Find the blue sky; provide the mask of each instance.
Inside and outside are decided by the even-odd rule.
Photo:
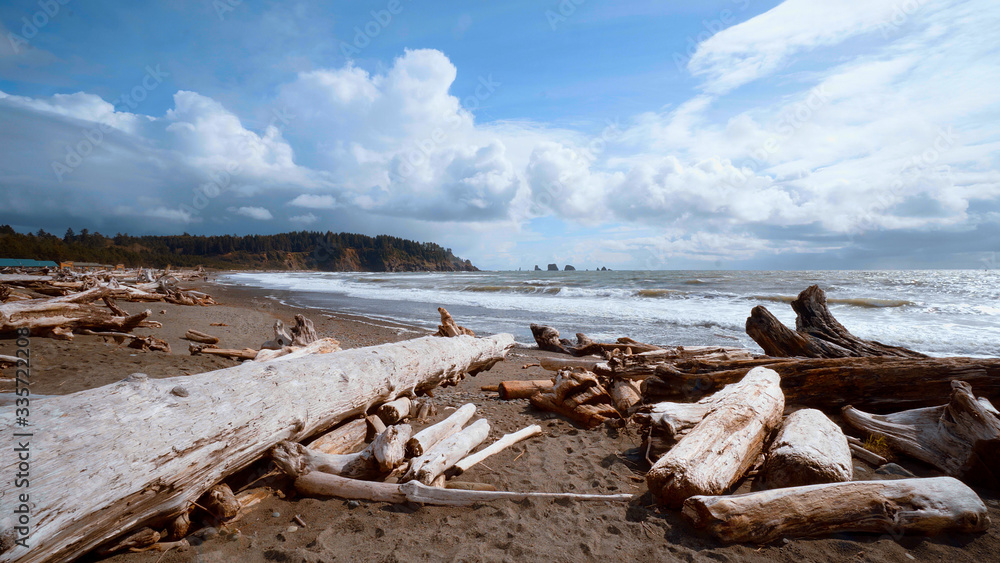
[[[233,0],[121,3],[8,1],[0,9],[0,197],[0,221],[21,230],[87,228],[108,233],[263,233],[307,229],[385,233],[442,243],[485,268],[514,268],[556,262],[586,267],[640,268],[995,267],[1000,244],[1000,174],[997,170],[1000,57],[1000,7],[986,0],[852,0],[832,5],[814,0],[677,2],[429,2],[409,1],[269,3]]]

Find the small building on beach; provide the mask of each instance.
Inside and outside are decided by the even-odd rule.
[[[0,258],[0,268],[15,268],[32,269],[55,268],[59,267],[55,261],[42,261],[30,259],[12,259]]]

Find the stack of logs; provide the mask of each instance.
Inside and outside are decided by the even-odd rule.
[[[589,429],[612,419],[637,422],[645,435],[644,452],[652,467],[646,476],[649,489],[662,504],[680,510],[691,523],[728,542],[768,542],[785,537],[809,536],[848,531],[937,533],[946,531],[979,532],[990,526],[984,503],[966,483],[1000,490],[1000,414],[990,401],[1000,396],[1000,359],[932,358],[918,352],[855,337],[831,315],[822,289],[812,285],[791,302],[797,316],[796,331],[783,326],[765,307],[755,307],[746,322],[747,333],[766,351],[765,357],[743,349],[698,347],[662,348],[625,339],[599,344],[579,333],[576,344],[560,338],[555,328],[531,325],[539,349],[571,355],[574,359],[542,358],[542,367],[557,372],[551,380],[504,381],[497,388],[502,399],[527,398],[539,409],[556,412]],[[888,481],[853,481],[852,455],[879,466],[887,461],[862,447],[859,440],[847,436],[823,411],[841,414],[844,422],[863,434],[878,438],[890,449],[931,464],[941,471],[942,477]],[[750,476],[753,493],[726,497]],[[911,407],[892,414],[868,414],[851,405],[882,412]]]
[[[116,300],[147,302],[159,301],[187,305],[211,305],[215,303],[210,296],[202,292],[179,287],[181,280],[203,277],[201,271],[185,272],[165,272],[155,277],[155,281],[144,281],[154,277],[149,270],[128,271],[109,271],[81,274],[63,269],[52,275],[0,275],[0,337],[11,336],[27,328],[32,336],[72,340],[75,334],[89,334],[109,337],[121,342],[128,340],[130,347],[169,351],[167,343],[152,337],[129,334],[135,328],[157,328],[162,326],[160,322],[149,320],[150,310],[130,315],[118,306]]]

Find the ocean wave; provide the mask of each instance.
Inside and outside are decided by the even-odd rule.
[[[830,304],[849,305],[864,308],[891,308],[912,306],[917,304],[909,300],[897,299],[855,298],[828,298],[826,303]],[[782,303],[790,303],[795,300],[798,296],[788,295],[756,295],[746,298],[750,300],[775,302]]]
[[[559,294],[562,288],[558,287],[513,286],[505,285],[498,286],[486,285],[478,285],[474,286],[466,286],[460,290],[463,291],[477,293],[506,293],[529,294],[539,294],[554,295]]]
[[[686,293],[679,290],[667,289],[643,289],[635,292],[635,296],[646,298],[660,298],[675,296]]]

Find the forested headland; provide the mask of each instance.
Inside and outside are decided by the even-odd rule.
[[[347,271],[477,271],[471,262],[457,257],[448,249],[434,243],[417,242],[387,235],[372,237],[363,234],[303,231],[266,235],[226,235],[208,236],[187,234],[159,236],[155,235],[135,236],[119,233],[111,237],[84,229],[77,233],[69,228],[62,237],[42,231],[26,234],[18,233],[7,224],[0,227],[0,258],[11,258],[62,261],[91,262],[162,268],[169,264],[178,267],[201,266],[220,269],[261,269]]]

